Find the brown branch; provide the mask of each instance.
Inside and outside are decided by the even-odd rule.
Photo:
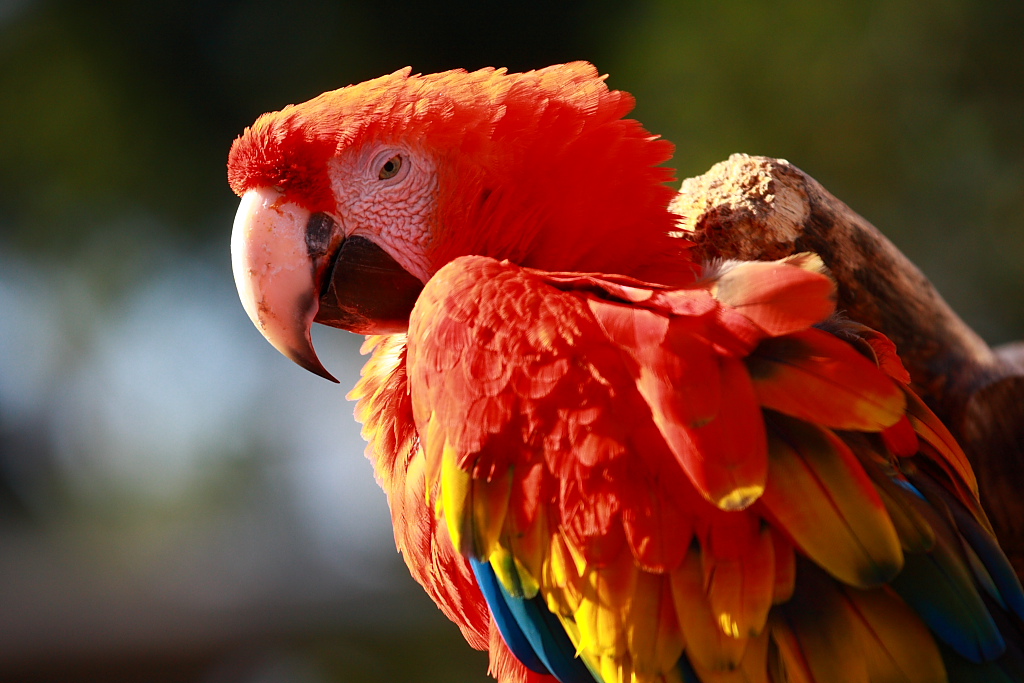
[[[886,333],[896,344],[917,390],[959,438],[976,469],[983,500],[1002,543],[1020,573],[1024,567],[1024,342],[994,351],[954,313],[923,274],[871,224],[825,190],[817,181],[784,160],[735,154],[701,176],[685,180],[672,208],[684,217],[681,226],[695,240],[702,258],[775,259],[800,251],[818,252],[839,283],[839,308],[851,318]]]

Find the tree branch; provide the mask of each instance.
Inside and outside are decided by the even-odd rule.
[[[1003,546],[1020,573],[1024,573],[1024,342],[993,350],[956,315],[924,275],[872,225],[823,188],[817,181],[784,160],[735,154],[701,176],[685,180],[672,208],[684,217],[680,226],[696,242],[700,258],[775,259],[805,250],[819,253],[839,284],[838,308],[851,318],[885,333],[895,342],[917,390],[963,445],[977,473],[983,501]]]

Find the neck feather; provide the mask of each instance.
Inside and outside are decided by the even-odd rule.
[[[658,165],[670,158],[674,146],[647,133],[636,121],[617,119],[580,131],[552,131],[525,145],[520,141],[512,154],[494,152],[484,160],[455,153],[448,155],[439,185],[447,190],[439,199],[433,262],[439,266],[462,254],[481,254],[547,270],[618,273],[670,284],[691,283],[697,273],[687,254],[691,243],[675,234],[678,217],[667,208],[675,193],[667,184],[673,176],[672,170]]]

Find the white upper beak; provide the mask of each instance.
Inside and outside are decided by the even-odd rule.
[[[307,251],[306,232],[311,213],[295,203],[284,201],[282,194],[273,188],[260,188],[247,191],[242,197],[233,225],[231,241],[232,266],[236,287],[244,308],[252,321],[268,341],[283,354],[308,370],[337,383],[318,360],[309,334],[318,309],[315,275],[316,264]]]

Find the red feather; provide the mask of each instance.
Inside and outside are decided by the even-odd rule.
[[[912,400],[910,422],[903,418],[905,388],[858,352],[790,309],[792,302],[813,291],[826,300],[814,310],[828,315],[831,288],[821,286],[820,275],[783,263],[735,269],[759,282],[780,269],[782,286],[751,304],[752,289],[734,280],[729,300],[745,304],[738,310],[708,295],[707,284],[672,289],[621,278],[539,272],[477,256],[450,263],[424,290],[410,323],[407,364],[381,381],[364,381],[360,397],[408,392],[400,404],[408,417],[415,405],[417,432],[427,440],[423,466],[413,457],[410,472],[425,482],[397,500],[404,514],[406,557],[437,603],[479,644],[486,631],[473,601],[464,602],[466,572],[451,549],[446,528],[456,529],[469,552],[487,558],[510,590],[539,595],[561,619],[588,663],[615,679],[626,671],[656,671],[682,646],[696,669],[711,681],[720,667],[786,667],[793,679],[829,680],[836,662],[869,655],[870,671],[903,667],[878,631],[893,628],[886,619],[909,620],[903,631],[913,638],[931,638],[912,610],[874,598],[863,604],[843,598],[843,583],[869,590],[899,573],[905,552],[929,553],[929,528],[911,494],[888,481],[887,443],[908,459],[919,437],[955,496],[971,496],[959,450],[928,411]],[[794,611],[793,595],[807,590],[796,557],[808,558],[829,572],[819,579],[833,597],[821,621]],[[448,457],[448,448],[470,483],[439,499],[437,515],[425,503],[427,489],[450,486],[438,461]],[[491,645],[493,666],[508,681],[531,675],[510,662],[502,646]],[[861,634],[838,650],[818,635],[821,622],[829,633]],[[827,426],[882,432],[882,437],[838,436]],[[673,601],[652,632],[649,621],[669,592]],[[722,504],[739,489],[748,498],[739,505]],[[772,413],[766,428],[761,405],[796,417]],[[664,588],[652,577],[671,577]],[[464,331],[445,334],[457,322]]]
[[[1000,592],[1014,588],[976,535],[988,532],[970,465],[950,433],[912,392],[893,343],[873,330],[832,320],[836,289],[815,255],[803,254],[775,263],[729,263],[702,274],[668,207],[671,146],[623,117],[634,105],[631,95],[609,89],[593,67],[581,62],[520,74],[491,69],[419,76],[407,69],[263,116],[234,143],[229,158],[229,182],[236,193],[270,186],[304,209],[338,213],[336,158],[357,159],[373,145],[415,145],[436,163],[437,192],[423,221],[430,239],[416,246],[430,276],[410,318],[409,334],[369,340],[373,354],[353,395],[379,481],[389,496],[397,544],[413,575],[474,647],[490,649],[492,674],[509,683],[550,683],[554,678],[525,669],[505,645],[469,566],[469,556],[488,565],[509,594],[545,605],[598,682],[687,680],[691,670],[707,682],[826,681],[939,677],[963,638],[953,614],[987,626],[967,633],[988,657],[1000,642],[988,610],[1005,620]],[[900,645],[923,659],[917,668]]]

